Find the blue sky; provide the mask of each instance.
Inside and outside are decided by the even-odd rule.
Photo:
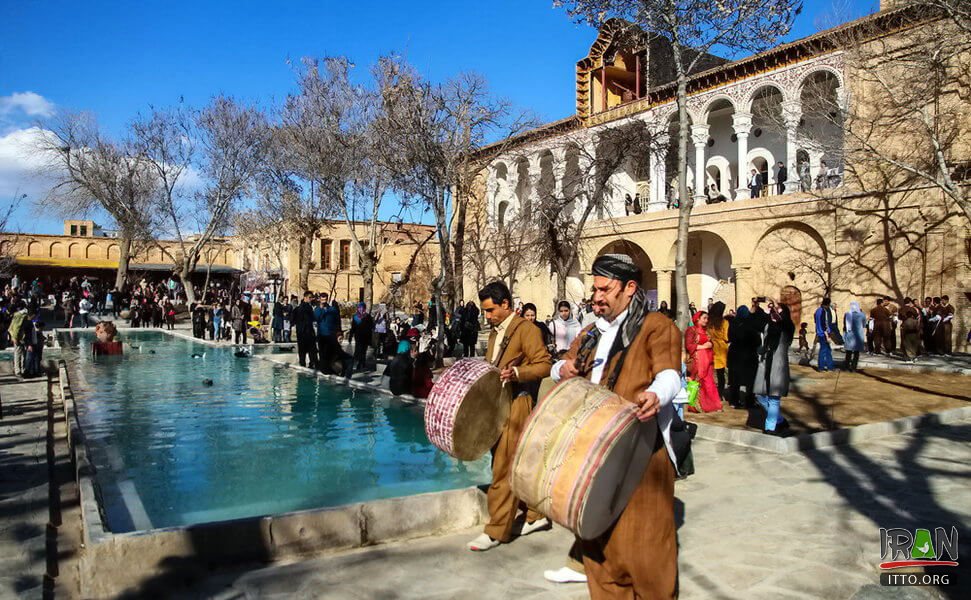
[[[364,71],[380,55],[395,51],[405,56],[428,77],[437,81],[469,69],[485,75],[493,91],[548,122],[574,113],[574,63],[584,56],[596,33],[589,27],[572,23],[563,9],[553,9],[551,0],[500,0],[473,2],[439,0],[348,2],[321,0],[254,1],[222,0],[117,2],[46,0],[0,0],[0,199],[4,204],[17,193],[27,194],[30,201],[43,194],[42,186],[27,176],[32,159],[20,150],[27,128],[58,110],[91,111],[109,131],[120,132],[132,117],[152,105],[170,105],[182,98],[191,105],[201,105],[218,92],[267,104],[281,100],[293,87],[293,72],[286,62],[306,56],[347,55]],[[807,36],[845,16],[858,16],[875,10],[878,0],[807,0],[790,39]],[[60,219],[24,205],[17,212],[11,224],[23,231],[60,232]]]

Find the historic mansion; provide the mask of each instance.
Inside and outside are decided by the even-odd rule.
[[[969,222],[946,204],[940,191],[925,188],[874,194],[844,179],[847,157],[840,148],[845,131],[834,121],[808,109],[819,106],[821,96],[833,106],[845,106],[862,94],[856,70],[873,67],[853,59],[852,50],[833,40],[857,36],[862,44],[889,44],[905,25],[892,7],[861,19],[734,62],[707,55],[688,81],[690,134],[686,183],[694,200],[688,250],[689,298],[702,307],[710,297],[734,306],[761,295],[785,301],[807,321],[823,295],[830,294],[842,313],[856,299],[867,311],[880,296],[896,298],[949,295],[958,309],[955,334],[966,334],[971,276],[968,256]],[[643,283],[652,301],[672,303],[678,215],[677,126],[676,87],[664,44],[629,36],[630,24],[608,21],[576,68],[576,115],[485,148],[476,207],[486,212],[488,227],[499,228],[549,194],[570,196],[592,162],[605,131],[640,121],[652,135],[649,150],[629,156],[610,176],[610,190],[582,229],[582,252],[566,283],[568,300],[577,301],[589,295],[589,266],[597,255],[621,249],[635,256],[645,274]],[[514,295],[552,315],[557,293],[556,274],[548,265],[539,264],[516,276]],[[777,181],[779,161],[786,167],[786,181]],[[863,30],[881,32],[878,40],[863,37]],[[578,218],[584,208],[577,202],[574,215]],[[753,171],[760,185],[752,187]]]

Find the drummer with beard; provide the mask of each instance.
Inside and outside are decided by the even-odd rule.
[[[512,492],[510,485],[510,473],[517,445],[534,404],[540,381],[550,374],[551,358],[539,328],[516,314],[512,307],[512,294],[503,282],[492,282],[479,291],[478,295],[483,313],[492,327],[485,358],[500,369],[500,378],[504,385],[512,386],[512,401],[507,422],[492,452],[493,458],[492,464],[493,480],[487,492],[489,519],[483,533],[466,545],[471,551],[485,551],[512,540],[517,514],[521,508],[526,510],[526,519],[518,535],[524,535],[551,527],[549,519],[526,507]]]
[[[675,413],[672,401],[680,389],[681,334],[671,320],[658,312],[649,312],[645,295],[639,284],[641,272],[628,255],[609,254],[597,258],[593,265],[593,301],[600,318],[580,333],[563,359],[553,365],[551,376],[556,382],[579,376],[606,387],[637,406],[637,418],[648,426],[657,426],[660,431],[652,457],[637,488],[619,518],[598,538],[578,541],[591,598],[674,598],[677,594],[677,549],[673,507],[676,464],[670,441],[670,427]]]

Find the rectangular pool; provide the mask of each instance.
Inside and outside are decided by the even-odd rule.
[[[257,358],[236,358],[231,348],[214,348],[154,331],[126,332],[118,338],[126,344],[124,357],[91,357],[92,332],[61,331],[59,338],[71,379],[81,425],[94,467],[106,528],[116,533],[258,516],[479,485],[491,481],[488,457],[472,463],[457,461],[431,446],[425,435],[421,407],[404,405],[391,397],[333,384]]]

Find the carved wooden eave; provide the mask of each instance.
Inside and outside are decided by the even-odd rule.
[[[625,39],[625,49],[633,53],[644,52],[648,46],[648,37],[634,25],[624,20],[615,18],[607,20],[599,29],[598,34],[586,57],[577,62],[576,71],[576,113],[579,118],[584,119],[590,115],[591,79],[591,72],[604,65],[604,56],[613,44],[620,38]],[[646,61],[641,66],[642,71],[641,76],[646,77]]]

